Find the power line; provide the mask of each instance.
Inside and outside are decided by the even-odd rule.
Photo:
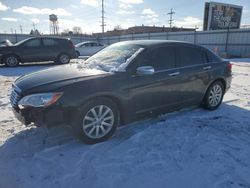
[[[173,14],[175,14],[175,11],[174,13],[171,7],[171,11],[168,13],[166,14],[169,15],[170,15],[169,23],[170,27],[170,30],[172,28],[172,24],[174,20],[173,19]]]

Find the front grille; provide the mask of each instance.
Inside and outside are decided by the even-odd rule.
[[[10,98],[10,102],[13,108],[17,108],[18,107],[18,103],[21,98],[21,96],[20,89],[13,85],[11,94]]]

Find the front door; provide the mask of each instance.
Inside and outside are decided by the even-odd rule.
[[[41,61],[42,59],[43,53],[41,49],[42,45],[41,44],[41,39],[39,38],[33,38],[35,39],[31,39],[22,44],[20,49],[21,53],[22,59],[24,62]]]
[[[63,52],[63,48],[65,47],[59,44],[59,40],[54,39],[50,38],[44,38],[43,40],[42,38],[42,42],[43,46],[42,44],[43,53],[41,54],[44,61],[55,60],[57,56],[58,56],[60,52]]]
[[[134,73],[131,75],[129,83],[131,103],[131,109],[137,114],[156,110],[166,108],[170,111],[178,106],[178,99],[180,87],[179,78],[179,70],[175,66],[175,49],[170,46],[161,46],[144,52],[142,61],[136,65]],[[136,74],[136,68],[144,66],[151,66],[155,69],[155,73],[151,75],[140,75]]]

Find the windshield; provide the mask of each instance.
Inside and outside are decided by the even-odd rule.
[[[84,43],[80,43],[76,44],[75,47],[79,47],[83,44],[85,43],[83,42]]]
[[[119,44],[114,44],[102,50],[96,54],[92,56],[83,63],[83,67],[85,68],[94,69],[99,69],[107,72],[118,71],[122,68],[125,68],[127,64],[129,64],[143,49],[141,46],[132,44],[125,44],[117,43]]]
[[[21,44],[25,42],[31,38],[26,38],[28,39],[25,39],[14,44],[14,46],[20,45]]]

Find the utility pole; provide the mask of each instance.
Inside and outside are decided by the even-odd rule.
[[[36,30],[35,26],[37,25],[33,22],[33,25],[32,23],[34,31]]]
[[[102,21],[102,25],[101,23],[102,31],[102,35],[104,32],[104,28],[106,25],[104,19],[105,19],[104,14],[105,13],[104,8],[104,0],[102,0],[102,17],[101,15]]]
[[[174,13],[171,7],[171,11],[168,13],[166,14],[169,15],[170,15],[169,23],[170,27],[171,31],[172,29],[172,24],[174,20],[173,19],[173,14],[175,14],[175,11]]]
[[[22,25],[20,25],[20,33],[23,34]]]

